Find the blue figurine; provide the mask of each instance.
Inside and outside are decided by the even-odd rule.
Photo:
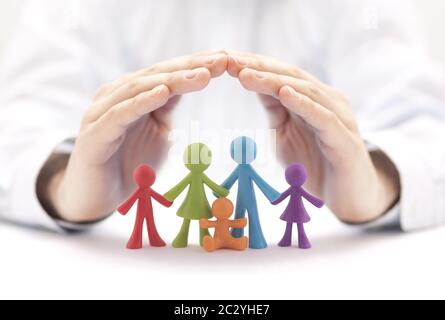
[[[222,187],[230,190],[234,184],[238,181],[238,192],[235,213],[235,219],[240,219],[244,218],[247,210],[248,215],[249,229],[249,247],[253,249],[263,249],[268,247],[262,231],[259,216],[254,188],[253,181],[267,198],[271,203],[280,197],[280,193],[275,190],[265,181],[261,178],[251,165],[257,155],[257,145],[253,139],[246,137],[239,137],[232,142],[231,147],[231,155],[233,160],[239,164],[232,174],[222,183]],[[244,236],[244,229],[232,229],[232,236],[236,238],[240,238]]]

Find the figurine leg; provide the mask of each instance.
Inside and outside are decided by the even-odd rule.
[[[267,248],[267,243],[264,237],[261,226],[259,218],[258,210],[255,204],[252,207],[247,209],[249,218],[249,247],[252,249],[263,249]]]
[[[247,237],[244,237],[240,238],[236,238],[238,239],[232,238],[233,239],[228,239],[225,244],[228,249],[230,249],[242,251],[246,250],[248,246],[248,239]]]
[[[203,242],[202,247],[208,252],[212,252],[216,250],[217,250],[217,248],[215,240],[210,236],[206,236],[203,238]]]
[[[282,239],[279,243],[278,245],[281,247],[290,247],[292,244],[292,231],[293,223],[291,222],[287,222],[285,233]]]
[[[210,237],[210,233],[208,229],[206,229],[200,228],[200,239],[199,237],[200,242],[200,246],[203,246],[203,241],[205,237]]]
[[[239,199],[238,199],[236,204],[235,215],[235,219],[240,219],[244,218],[246,213],[246,209],[245,207]],[[233,229],[232,228],[231,233],[234,238],[240,238],[244,236],[244,229]]]
[[[142,241],[144,216],[138,213],[136,216],[136,219],[133,232],[127,244],[127,249],[141,249],[142,247]]]
[[[300,223],[297,224],[298,228],[298,229],[299,249],[309,249],[311,248],[311,244],[305,233],[304,224]]]
[[[190,224],[190,219],[184,219],[181,229],[174,241],[173,240],[172,246],[175,248],[183,248],[187,247],[188,243],[188,239]]]
[[[153,216],[153,212],[149,212],[147,216],[147,221],[146,219],[148,233],[149,239],[151,246],[156,247],[162,247],[166,246],[166,244],[160,236],[157,230]]]

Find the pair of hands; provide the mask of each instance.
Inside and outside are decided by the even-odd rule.
[[[277,130],[279,155],[284,164],[298,162],[305,165],[310,176],[306,188],[315,195],[323,199],[338,218],[351,223],[358,223],[375,219],[391,207],[399,197],[398,175],[390,161],[378,153],[370,155],[360,134],[351,105],[341,92],[323,83],[303,70],[268,57],[253,54],[221,50],[204,52],[167,61],[125,76],[100,88],[84,116],[74,150],[66,166],[54,174],[44,190],[39,191],[58,217],[71,222],[87,222],[103,218],[115,209],[120,202],[131,194],[134,188],[132,177],[133,170],[141,163],[160,164],[168,148],[168,133],[170,129],[170,116],[180,99],[186,93],[203,90],[213,78],[218,77],[227,71],[231,76],[238,79],[244,88],[257,93],[269,115],[271,127]]]

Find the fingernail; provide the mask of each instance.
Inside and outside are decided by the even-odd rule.
[[[196,70],[192,70],[185,72],[184,77],[186,79],[191,80],[195,78],[201,71],[201,69],[194,69]]]
[[[163,85],[158,86],[153,92],[153,95],[160,95],[164,89],[165,86]]]
[[[288,92],[286,93],[293,94],[294,94],[294,91],[290,88],[292,87],[286,86],[285,85],[284,90]]]
[[[242,66],[246,66],[247,64],[247,60],[241,57],[234,57],[234,58],[238,64]]]

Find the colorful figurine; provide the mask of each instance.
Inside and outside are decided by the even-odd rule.
[[[311,249],[311,244],[305,233],[304,224],[309,222],[311,220],[304,206],[302,198],[304,198],[316,207],[319,208],[323,207],[324,203],[323,201],[310,194],[303,189],[302,186],[307,180],[307,173],[305,167],[300,164],[294,164],[289,166],[285,173],[287,181],[291,187],[286,191],[275,201],[272,203],[275,205],[280,203],[290,196],[289,204],[281,217],[282,220],[287,222],[286,230],[282,240],[280,241],[279,246],[282,247],[288,247],[292,245],[292,231],[293,223],[297,223],[298,231],[299,248],[304,249]]]
[[[211,252],[220,249],[230,249],[242,251],[246,249],[248,245],[248,237],[234,238],[230,233],[230,228],[244,228],[247,224],[247,220],[246,218],[234,220],[229,220],[233,213],[234,208],[232,202],[225,198],[220,198],[213,203],[212,208],[212,213],[216,220],[217,221],[211,221],[207,219],[200,219],[200,227],[203,229],[215,228],[214,237],[208,236],[204,237],[203,242],[203,246],[206,251]]]
[[[204,173],[210,166],[212,158],[212,154],[209,148],[203,144],[196,143],[189,146],[184,153],[184,162],[186,167],[190,170],[190,174],[185,177],[181,182],[163,196],[170,201],[174,201],[188,186],[189,188],[186,198],[176,214],[184,219],[180,232],[172,244],[174,248],[185,248],[188,244],[188,237],[191,220],[199,220],[203,218],[211,219],[212,215],[210,206],[207,199],[204,186],[206,185],[213,191],[220,196],[226,197],[229,193],[228,190],[220,186],[208,178]],[[204,237],[209,235],[208,230],[200,228],[200,243],[202,247]]]
[[[153,215],[152,203],[151,199],[154,199],[165,207],[169,207],[173,204],[151,188],[156,179],[156,175],[153,169],[149,166],[145,165],[140,165],[134,172],[134,179],[139,187],[129,199],[118,208],[118,212],[125,216],[133,206],[136,201],[138,201],[136,219],[134,229],[132,235],[127,244],[127,249],[138,249],[142,248],[143,223],[145,219],[147,227],[149,240],[152,247],[164,247],[166,244],[159,235],[156,227]]]
[[[255,183],[271,203],[281,195],[261,178],[250,164],[256,159],[257,151],[256,143],[251,139],[247,137],[239,137],[232,142],[231,147],[231,155],[234,161],[238,163],[238,166],[222,185],[226,189],[230,190],[234,184],[238,181],[238,193],[235,214],[236,219],[244,218],[247,210],[249,225],[249,247],[253,249],[263,249],[268,247],[262,231],[258,212],[253,182]],[[233,228],[232,235],[236,238],[241,238],[244,234],[244,228]]]

